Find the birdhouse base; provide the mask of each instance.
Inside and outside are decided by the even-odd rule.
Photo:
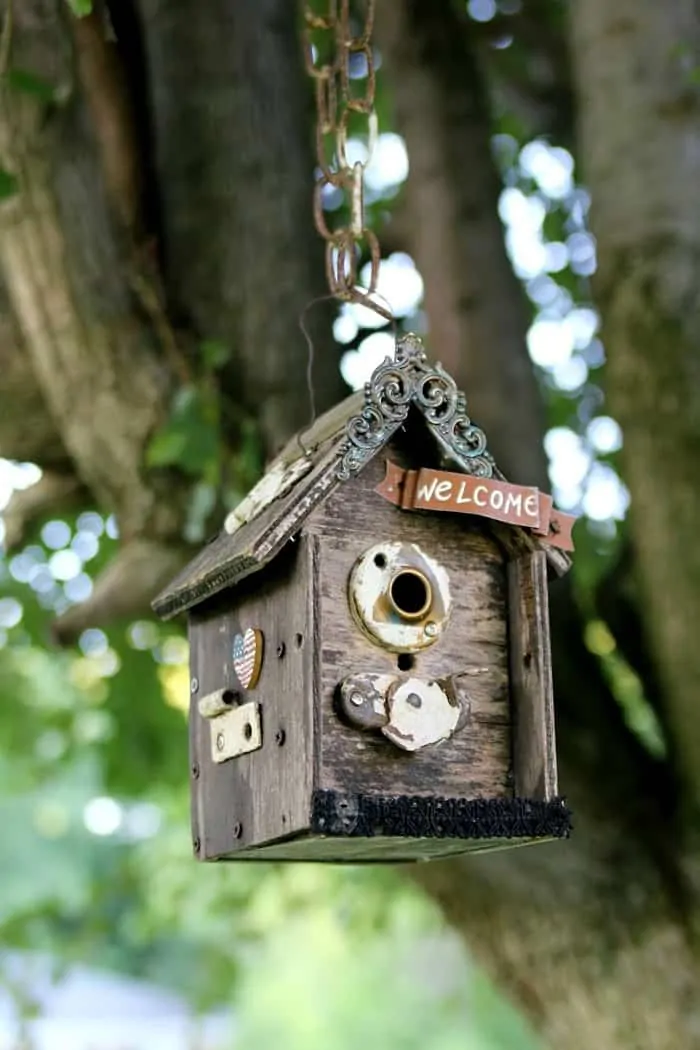
[[[521,799],[474,799],[409,796],[346,795],[333,791],[316,790],[313,795],[309,830],[269,843],[240,849],[219,860],[302,861],[360,863],[406,862],[451,856],[469,852],[482,852],[568,837],[571,829],[570,813],[564,801],[558,798],[548,801]]]

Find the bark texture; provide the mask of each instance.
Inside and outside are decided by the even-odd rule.
[[[518,483],[547,485],[542,439],[544,418],[524,340],[529,315],[524,295],[506,257],[497,206],[500,186],[496,169],[489,161],[490,116],[485,105],[485,90],[472,56],[466,54],[466,26],[439,7],[400,2],[378,5],[378,39],[388,53],[397,123],[409,146],[411,173],[405,188],[405,228],[412,251],[426,280],[425,303],[429,321],[428,344],[466,392],[471,407],[488,436],[492,451],[505,473]]]
[[[308,349],[299,326],[299,315],[313,297],[322,293],[321,246],[309,217],[314,165],[311,154],[311,92],[303,76],[295,4],[272,0],[217,0],[209,4],[186,0],[174,10],[159,0],[140,0],[152,107],[154,162],[161,202],[163,269],[174,313],[196,332],[223,340],[234,352],[224,381],[239,407],[258,420],[269,455],[282,446],[290,435],[309,421],[310,401],[305,382]],[[317,345],[315,379],[319,411],[343,393],[336,356],[328,339],[330,312],[316,309],[311,315],[311,334]]]
[[[692,873],[696,854],[679,840],[674,769],[653,760],[630,733],[594,659],[581,644],[582,624],[567,580],[550,588],[561,783],[575,813],[575,834],[568,843],[418,868],[414,878],[439,901],[448,920],[459,928],[476,954],[527,1013],[552,1046],[581,1050],[592,1046],[650,1048],[700,1045],[696,991],[700,981],[700,960],[693,939],[698,904]],[[462,384],[505,470],[522,481],[528,476],[547,486],[541,439],[542,407],[524,347],[527,314],[507,260],[495,208],[498,185],[489,150],[491,120],[472,33],[465,18],[409,0],[379,7],[378,31],[392,79],[397,121],[407,141],[412,170],[406,189],[406,243],[425,279],[431,338],[436,352],[446,359],[445,345],[456,358]]]
[[[700,691],[700,656],[696,626],[700,619],[700,551],[697,541],[700,506],[700,220],[696,189],[700,183],[700,16],[695,0],[673,0],[663,5],[625,0],[612,6],[598,0],[585,0],[572,6],[572,35],[579,103],[579,130],[584,177],[592,192],[592,226],[598,242],[599,265],[595,286],[603,317],[607,353],[609,406],[624,430],[625,477],[632,496],[631,519],[646,626],[663,685],[665,717],[692,805],[700,803],[700,721],[697,716]]]
[[[74,491],[117,518],[123,543],[122,561],[97,584],[92,599],[57,622],[57,638],[71,643],[84,627],[147,611],[151,597],[188,555],[181,539],[194,481],[177,470],[148,470],[144,459],[150,439],[168,418],[172,396],[180,386],[199,381],[201,343],[218,339],[230,356],[218,377],[225,435],[232,463],[249,423],[255,419],[267,456],[310,419],[310,399],[306,381],[308,348],[298,321],[303,309],[323,291],[322,249],[309,218],[313,168],[309,114],[310,93],[303,72],[294,6],[277,0],[212,6],[182,3],[175,12],[160,3],[97,5],[89,19],[73,20],[63,0],[29,0],[15,11],[10,42],[13,68],[41,79],[51,93],[25,93],[3,85],[0,136],[4,165],[17,177],[19,190],[0,207],[0,271],[8,293],[0,347],[11,408],[0,424],[3,455],[33,460],[56,475],[37,498],[18,497],[9,510],[9,541],[17,545],[38,517],[60,507]],[[316,349],[313,377],[316,409],[320,412],[342,394],[343,386],[330,345],[330,313],[325,307],[310,312],[309,327]]]

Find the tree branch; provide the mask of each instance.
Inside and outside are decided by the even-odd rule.
[[[49,413],[12,315],[4,288],[0,288],[0,385],[2,393],[2,409],[0,413],[0,456],[7,459],[36,463],[41,466],[66,471],[70,470],[70,460],[57,427]]]
[[[168,546],[162,542],[141,538],[134,538],[123,546],[96,581],[90,597],[85,601],[71,607],[54,621],[52,629],[54,640],[64,646],[74,644],[85,629],[96,626],[105,627],[121,621],[125,624],[151,615],[150,601],[180,570],[191,556],[184,544]]]
[[[57,478],[53,473],[10,507],[10,540],[17,543],[28,518],[46,511],[49,499],[79,492],[104,511],[115,513],[127,552],[139,543],[149,543],[152,566],[167,562],[180,539],[191,482],[173,472],[146,472],[143,457],[150,437],[166,416],[175,379],[149,324],[135,302],[129,282],[133,257],[130,232],[122,226],[135,215],[131,177],[124,179],[113,150],[125,146],[121,112],[114,108],[108,76],[99,70],[100,40],[93,22],[78,33],[83,72],[88,86],[104,92],[91,112],[101,122],[98,134],[74,74],[70,44],[62,8],[38,10],[33,0],[16,11],[12,56],[22,70],[53,80],[57,102],[50,107],[37,95],[3,90],[0,129],[4,161],[17,176],[20,191],[1,210],[0,266],[27,360],[13,372],[27,392],[35,418],[53,420],[52,441],[59,457],[69,460]],[[91,605],[70,612],[56,629],[62,641],[76,636],[69,623],[99,615],[103,623],[135,604],[145,610],[149,596],[143,594],[147,573],[139,583],[142,601],[134,602],[133,579],[110,568],[105,580],[97,581]],[[45,454],[31,457],[45,464]],[[133,169],[126,157],[124,171]]]
[[[87,492],[72,474],[61,474],[48,471],[44,473],[38,482],[26,489],[15,492],[2,514],[5,530],[3,547],[7,553],[20,547],[25,541],[32,526],[46,515],[53,512],[58,514],[85,504]]]
[[[97,4],[90,15],[70,21],[76,52],[77,70],[89,110],[99,152],[106,191],[122,228],[136,240],[140,239],[143,221],[142,208],[143,194],[142,175],[135,121],[126,77],[120,61],[116,44],[107,39],[103,13]]]
[[[29,95],[5,96],[2,115],[2,132],[6,154],[19,179],[20,191],[3,209],[0,260],[11,304],[39,387],[77,471],[99,505],[116,513],[123,536],[166,529],[155,482],[141,470],[145,444],[167,411],[171,378],[156,352],[151,332],[134,315],[116,230],[109,217],[100,160],[80,94],[75,91],[71,102],[47,115],[42,102]],[[14,44],[18,60],[37,75],[52,64],[61,82],[71,84],[72,73],[63,20],[58,16],[37,18],[30,2],[17,11]]]

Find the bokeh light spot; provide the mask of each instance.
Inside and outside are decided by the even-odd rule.
[[[85,807],[83,813],[84,825],[89,832],[97,836],[111,836],[121,827],[123,819],[123,811],[121,806],[112,798],[105,796],[93,798]]]

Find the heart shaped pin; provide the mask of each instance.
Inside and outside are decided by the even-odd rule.
[[[262,664],[263,650],[263,636],[262,631],[252,628],[248,628],[241,634],[236,634],[233,641],[233,664],[235,672],[243,689],[251,689],[255,687],[259,678]]]

